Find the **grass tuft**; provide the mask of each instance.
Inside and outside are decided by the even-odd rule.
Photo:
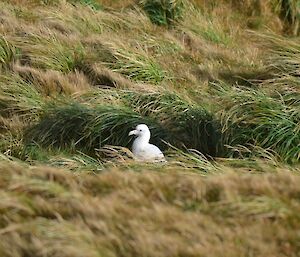
[[[16,38],[16,43],[22,50],[27,59],[29,58],[29,62],[33,67],[37,68],[55,70],[67,73],[76,69],[76,67],[81,65],[83,61],[84,55],[84,50],[83,46],[79,43],[74,41],[72,45],[69,45],[61,40],[54,34],[50,33],[47,37],[32,33],[25,38]]]
[[[162,68],[150,54],[145,50],[141,48],[143,47],[138,46],[137,51],[133,51],[121,46],[122,47],[115,47],[112,49],[114,56],[116,60],[110,63],[106,63],[111,70],[119,73],[124,75],[128,78],[134,81],[156,84],[161,83],[167,76],[166,72]]]
[[[300,143],[300,113],[299,104],[300,100],[299,95],[289,96],[288,101],[284,95],[277,94],[277,97],[271,97],[262,92],[251,89],[239,88],[222,91],[222,97],[228,101],[223,101],[226,105],[226,109],[222,112],[223,122],[223,132],[225,133],[226,141],[230,146],[238,145],[242,145],[246,146],[252,144],[267,149],[273,150],[280,156],[283,161],[297,163],[300,158],[300,151],[299,147]]]
[[[127,136],[130,130],[140,123],[147,123],[153,130],[153,139],[155,142],[159,138],[163,138],[164,130],[153,120],[141,117],[139,114],[125,107],[105,105],[92,106],[92,107],[74,102],[67,105],[49,107],[45,114],[37,125],[30,129],[28,137],[33,140],[44,146],[67,147],[77,147],[86,151],[94,155],[96,147],[98,149],[107,144],[112,145],[129,146],[131,138]]]
[[[1,115],[5,116],[9,116],[15,114],[22,116],[27,119],[31,119],[35,120],[42,110],[45,101],[40,94],[33,85],[22,80],[19,76],[14,75],[12,76],[0,76],[0,97]]]
[[[230,35],[236,33],[230,25],[219,19],[219,17],[214,17],[200,10],[191,4],[188,5],[188,11],[186,11],[186,17],[181,23],[182,28],[184,32],[190,32],[195,35],[199,36],[203,39],[209,42],[226,46],[230,45],[232,42],[232,38],[234,38]]]
[[[11,64],[19,58],[19,50],[10,43],[8,41],[4,36],[1,36],[0,39],[0,68],[3,69],[10,67]]]
[[[194,171],[200,174],[205,175],[211,174],[220,172],[219,171],[219,167],[205,156],[205,155],[198,151],[193,149],[186,150],[184,151],[177,148],[173,146],[169,145],[171,149],[167,154],[167,158],[170,163],[168,165],[173,166],[171,165],[175,165],[176,168],[180,167],[190,171]]]
[[[270,78],[262,81],[261,84],[263,87],[272,89],[276,88],[276,90],[283,94],[296,93],[300,93],[300,82],[299,78],[300,70],[300,55],[299,40],[295,39],[291,39],[287,40],[286,38],[272,34],[258,34],[258,39],[269,48],[268,55],[266,62],[267,65],[266,70],[273,76]]]
[[[130,93],[124,97],[131,106],[144,116],[148,116],[157,120],[167,129],[170,134],[168,139],[170,143],[182,148],[183,147],[195,149],[206,155],[216,156],[222,153],[221,140],[221,136],[218,122],[214,116],[202,106],[186,102],[178,96],[172,93],[163,93],[142,94]]]
[[[97,11],[102,9],[102,5],[97,1],[93,0],[69,0],[69,2],[74,4],[78,3],[85,6],[89,7],[93,10]]]
[[[104,30],[104,21],[103,21],[106,16],[110,17],[110,15],[101,11],[100,10],[96,12],[91,8],[82,8],[81,6],[75,7],[68,5],[61,5],[62,12],[58,12],[55,10],[46,10],[45,15],[50,17],[50,18],[61,22],[63,29],[65,30],[69,28],[73,33],[78,32],[85,36],[102,34]]]
[[[182,0],[140,0],[139,3],[148,15],[152,23],[159,25],[169,26],[178,21],[183,17],[184,5]]]

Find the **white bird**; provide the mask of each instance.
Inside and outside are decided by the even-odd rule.
[[[143,124],[140,124],[136,126],[135,130],[133,130],[129,132],[129,136],[134,135],[138,136],[137,137],[134,141],[132,146],[132,150],[133,154],[137,160],[144,161],[159,161],[164,162],[166,161],[164,156],[160,149],[156,146],[152,144],[149,143],[149,142],[151,135],[150,131],[147,125]]]

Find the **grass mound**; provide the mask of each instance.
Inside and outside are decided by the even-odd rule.
[[[160,122],[164,128],[166,128],[172,136],[170,143],[177,145],[177,146],[195,149],[207,155],[215,156],[222,153],[222,149],[221,135],[218,122],[212,114],[203,107],[194,104],[190,104],[174,94],[168,93],[138,94],[132,93],[125,96],[125,97],[130,105],[143,115],[152,117]]]
[[[259,37],[271,50],[269,51],[269,55],[267,59],[267,70],[272,74],[272,78],[268,80],[262,81],[262,86],[268,88],[274,88],[282,94],[285,94],[289,92],[299,94],[300,92],[299,68],[300,66],[300,52],[299,43],[297,39],[293,39],[287,40],[283,37],[277,36],[273,34],[261,35],[260,33]]]
[[[9,68],[11,64],[19,58],[19,50],[10,43],[5,37],[1,36],[0,39],[0,69],[4,69]]]
[[[29,119],[35,119],[42,110],[44,102],[44,100],[36,88],[31,84],[26,82],[20,77],[16,75],[11,76],[0,76],[0,89],[1,87],[0,98],[1,114],[4,116],[9,116],[15,114],[27,117]]]
[[[165,150],[166,146],[162,141],[163,140],[180,148],[191,148],[199,151],[206,155],[217,156],[222,154],[222,143],[221,138],[220,125],[214,117],[207,110],[200,106],[189,104],[174,94],[139,94],[132,92],[120,92],[119,97],[115,91],[111,91],[112,96],[119,98],[117,105],[113,106],[91,99],[89,105],[72,102],[58,106],[52,106],[47,109],[40,122],[32,128],[30,128],[29,138],[45,146],[67,147],[72,145],[87,151],[92,151],[96,148],[100,148],[106,144],[111,145],[115,145],[128,147],[131,141],[127,133],[138,124],[143,123],[147,124],[150,128],[151,132],[151,142]],[[102,91],[103,96],[106,94],[104,89]],[[126,106],[121,106],[123,101]],[[83,102],[87,97],[83,97]]]
[[[15,39],[17,45],[21,48],[22,52],[26,58],[30,65],[37,68],[55,70],[60,71],[66,73],[75,70],[81,63],[84,57],[84,50],[82,45],[78,42],[73,44],[72,48],[65,42],[57,37],[53,34],[47,35],[46,37],[41,35],[32,33],[25,38],[19,38]]]
[[[227,103],[229,108],[223,112],[223,118],[225,134],[227,134],[227,141],[230,146],[238,145],[242,145],[246,146],[250,144],[275,151],[281,157],[283,161],[292,162],[299,162],[300,156],[300,132],[299,128],[300,114],[299,104],[300,100],[299,95],[288,95],[286,96],[278,94],[277,97],[271,97],[261,92],[249,89],[242,89],[236,88],[235,92],[230,90],[229,92],[222,92],[222,96],[227,93]]]
[[[276,174],[261,174],[245,175],[229,174],[204,178],[196,174],[176,172],[163,174],[146,171],[140,173],[122,172],[115,169],[100,175],[82,173],[75,176],[71,172],[43,167],[31,168],[8,164],[1,164],[0,169],[1,196],[0,243],[0,253],[4,256],[23,256],[29,253],[32,257],[48,254],[52,256],[112,256],[133,256],[145,254],[149,256],[191,256],[204,255],[236,257],[251,254],[258,256],[296,256],[299,251],[298,219],[299,207],[299,176],[285,172]]]
[[[121,74],[134,81],[144,82],[147,83],[158,84],[162,82],[167,76],[166,72],[162,68],[153,57],[149,56],[149,54],[143,48],[139,47],[133,51],[129,51],[124,47],[121,46],[117,47],[112,47],[113,52],[115,59],[113,62],[106,62],[106,64],[112,71],[117,72]]]
[[[183,17],[183,13],[184,5],[182,0],[140,0],[139,3],[148,15],[150,19],[154,24],[161,25],[170,25],[179,20]]]
[[[131,139],[128,135],[129,131],[133,129],[138,124],[143,122],[148,124],[152,130],[152,140],[159,144],[159,139],[164,138],[166,133],[154,120],[142,117],[137,113],[125,107],[112,106],[108,105],[103,105],[90,107],[79,103],[71,103],[66,105],[49,107],[41,121],[29,131],[28,138],[45,146],[66,147],[74,147],[79,148],[93,154],[96,148],[100,148],[106,144],[111,145],[115,145],[128,146]]]

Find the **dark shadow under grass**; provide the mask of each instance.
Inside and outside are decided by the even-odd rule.
[[[48,106],[40,121],[26,133],[26,141],[29,143],[33,141],[44,147],[52,147],[65,148],[72,147],[86,153],[93,155],[94,151],[106,145],[110,145],[130,147],[133,139],[127,135],[138,124],[144,123],[149,126],[151,133],[151,138],[150,142],[165,150],[169,146],[162,141],[164,141],[181,149],[195,149],[203,154],[207,156],[223,156],[220,128],[219,124],[212,114],[202,107],[197,105],[190,105],[178,97],[172,94],[141,94],[130,92],[121,95],[123,106],[115,106],[102,103],[92,104],[81,104],[77,102],[71,102],[58,106]]]
[[[92,107],[77,103],[71,103],[63,106],[53,106],[49,108],[44,116],[39,123],[30,129],[27,133],[26,137],[28,142],[36,141],[43,146],[49,146],[63,148],[67,148],[72,146],[82,151],[93,155],[95,149],[100,148],[107,144],[110,145],[116,145],[129,147],[132,139],[128,135],[129,131],[134,128],[137,124],[142,123],[148,124],[152,133],[151,143],[152,142],[162,147],[161,139],[168,140],[166,131],[153,119],[142,117],[137,113],[127,108],[115,106],[103,105]]]
[[[220,125],[212,113],[200,105],[188,103],[173,93],[167,93],[141,94],[132,92],[124,96],[128,105],[137,110],[142,115],[153,118],[160,122],[165,129],[172,135],[172,139],[171,143],[181,148],[186,148],[195,149],[206,155],[213,156],[219,156],[223,154],[220,129]]]
[[[184,5],[182,0],[142,0],[138,1],[138,3],[147,14],[152,23],[162,26],[169,26],[181,19],[182,19],[184,10]]]

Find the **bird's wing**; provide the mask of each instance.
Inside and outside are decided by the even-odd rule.
[[[157,146],[150,144],[143,150],[145,151],[144,154],[145,159],[160,160],[165,160],[164,156],[160,149]]]

